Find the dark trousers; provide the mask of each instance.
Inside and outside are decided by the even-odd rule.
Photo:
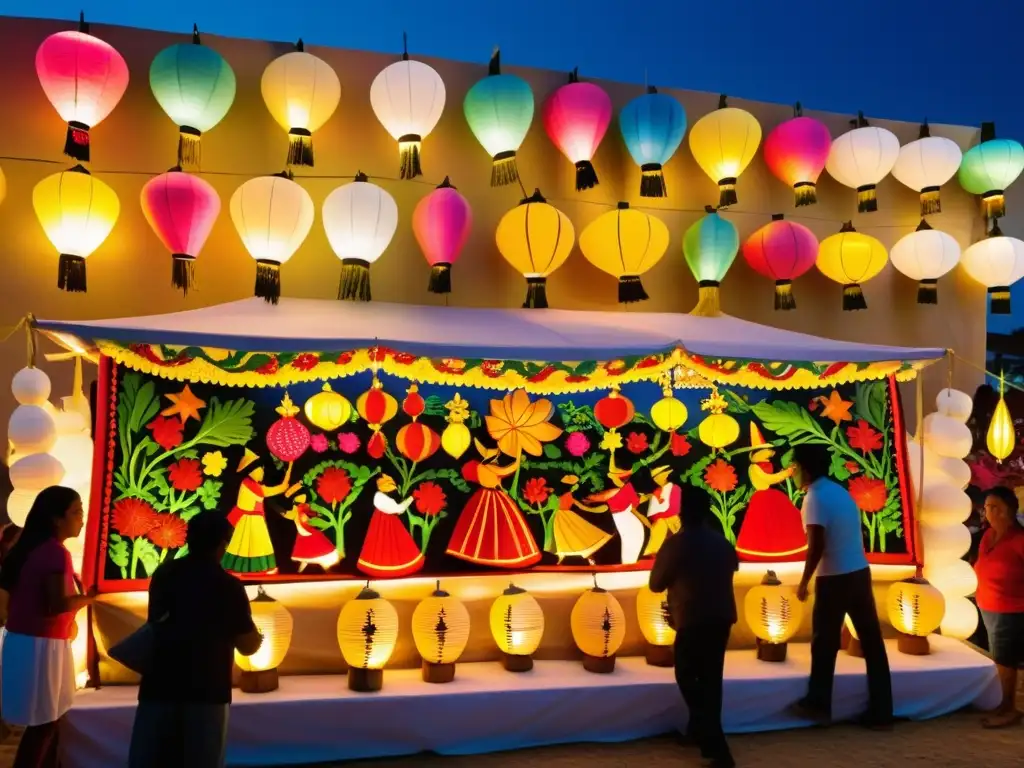
[[[727,758],[730,754],[722,726],[723,680],[726,649],[732,625],[726,622],[714,622],[684,627],[678,631],[674,647],[676,680],[689,712],[687,734],[700,748],[704,758]]]
[[[229,705],[191,704],[156,701],[140,701],[136,713],[130,745],[129,768],[224,768]]]
[[[867,669],[869,696],[869,707],[866,715],[871,721],[890,722],[893,716],[893,707],[890,671],[873,595],[870,568],[840,575],[817,577],[815,585],[815,599],[813,612],[812,665],[807,696],[802,703],[813,710],[830,715],[831,711],[836,658],[840,648],[842,628],[845,616],[849,614],[860,643]]]

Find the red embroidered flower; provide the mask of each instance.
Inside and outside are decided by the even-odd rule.
[[[158,515],[150,504],[144,500],[133,498],[125,498],[116,502],[113,507],[113,525],[120,534],[128,538],[135,538],[145,535],[159,522]]]
[[[429,516],[436,516],[446,507],[447,499],[443,489],[437,484],[431,481],[427,481],[420,484],[413,492],[414,501],[416,508],[422,515]]]
[[[627,450],[635,454],[640,454],[647,450],[649,446],[647,437],[644,433],[632,432],[627,437],[625,443]]]
[[[813,397],[809,402],[807,407],[809,411],[813,413],[817,411],[820,405],[818,397]]]
[[[527,480],[523,487],[522,494],[524,499],[531,505],[541,505],[545,503],[550,496],[551,490],[546,484],[546,480],[541,477],[534,477]]]
[[[851,496],[860,510],[867,513],[876,513],[884,508],[889,494],[885,484],[882,480],[871,478],[864,476],[859,476],[849,482],[848,489]]]
[[[326,452],[329,448],[329,443],[327,437],[323,434],[313,434],[310,439],[310,446],[314,452],[319,453]]]
[[[256,373],[262,375],[273,375],[277,373],[279,369],[279,364],[276,356],[271,356],[268,362],[256,369]]]
[[[351,362],[353,358],[353,354],[350,352],[344,352],[339,354],[335,364],[342,366],[347,365]]]
[[[865,454],[882,448],[883,440],[881,433],[873,429],[868,422],[863,419],[859,419],[855,426],[847,427],[846,434],[851,447]]]
[[[177,462],[169,466],[168,476],[173,489],[180,491],[195,491],[202,485],[203,481],[202,469],[199,461],[194,459],[181,459]]]
[[[853,461],[847,461],[844,465],[845,469],[852,475],[858,474],[861,472],[861,468],[859,464]]]
[[[706,468],[704,475],[704,482],[713,490],[724,493],[730,492],[736,488],[738,479],[734,468],[722,459],[718,459]]]
[[[686,456],[692,448],[685,434],[672,433],[670,440],[670,450],[673,456],[680,457]]]
[[[308,353],[303,353],[296,356],[291,362],[291,366],[301,371],[310,371],[320,363],[318,354]]]
[[[182,443],[183,437],[183,430],[184,426],[179,419],[158,416],[146,427],[152,431],[153,440],[162,448],[166,451],[172,450]]]
[[[325,502],[332,505],[344,501],[352,489],[352,483],[347,471],[340,468],[328,467],[316,481],[316,492]]]
[[[157,524],[146,533],[148,539],[158,547],[166,549],[176,549],[181,547],[186,543],[187,524],[174,514],[163,514],[158,516]]]
[[[416,361],[416,356],[408,353],[395,352],[393,359],[396,364],[408,365]]]
[[[501,375],[502,369],[504,364],[503,361],[497,360],[486,360],[481,363],[481,370],[484,375],[490,378],[495,378]]]

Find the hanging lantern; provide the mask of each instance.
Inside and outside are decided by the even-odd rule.
[[[662,398],[651,407],[650,414],[652,422],[661,430],[669,433],[673,433],[684,425],[689,415],[684,404],[675,397],[670,382],[666,379],[662,384]]]
[[[1011,313],[1011,286],[1024,276],[1024,244],[1021,240],[1003,235],[996,221],[985,239],[971,245],[964,251],[961,260],[964,269],[973,279],[987,287],[990,300],[990,310],[992,314],[1007,315]]]
[[[761,584],[750,589],[745,597],[744,606],[746,619],[757,640],[757,658],[762,661],[771,662],[785,662],[787,653],[787,642],[798,632],[803,616],[803,605],[797,598],[792,588],[782,585],[774,572],[769,570],[763,578]]]
[[[736,227],[730,222],[721,218],[713,207],[705,206],[706,215],[689,227],[684,235],[683,246],[684,257],[699,286],[699,301],[690,314],[701,316],[717,316],[721,314],[719,289],[720,283],[735,260],[739,247],[739,237]]]
[[[129,80],[129,72],[125,60],[110,44],[90,34],[82,12],[77,31],[63,31],[48,36],[36,51],[35,66],[40,83],[47,98],[67,125],[64,153],[78,161],[90,161],[90,129],[100,123],[117,105],[125,93]]]
[[[944,232],[933,229],[923,217],[916,230],[900,239],[890,250],[890,259],[895,269],[911,279],[919,282],[917,301],[920,304],[937,304],[937,280],[954,268],[960,259],[960,246],[953,237]]]
[[[442,434],[441,441],[443,448],[448,455],[457,460],[463,455],[470,445],[472,438],[469,428],[465,426],[465,421],[469,419],[469,404],[461,398],[460,394],[456,393],[451,401],[445,404],[447,425]]]
[[[460,601],[441,589],[439,582],[435,591],[416,606],[411,619],[413,637],[416,647],[422,658],[422,679],[429,683],[449,683],[455,678],[455,664],[467,645],[470,632],[470,617],[466,606]]]
[[[19,370],[12,379],[11,387],[13,396],[19,404],[28,405],[42,405],[48,401],[50,396],[52,387],[50,379],[42,369],[35,367],[26,367]]]
[[[301,38],[296,45],[296,49],[273,60],[264,70],[261,80],[261,91],[266,106],[277,123],[288,132],[287,165],[314,166],[312,134],[325,124],[337,109],[342,94],[339,78],[330,65],[318,57],[305,51]]]
[[[767,136],[764,143],[764,157],[769,170],[779,179],[794,189],[796,207],[811,205],[817,203],[816,184],[828,158],[832,140],[828,128],[818,120],[803,116],[801,105],[797,103],[794,109],[794,117],[777,126]]]
[[[595,405],[593,410],[595,419],[608,431],[614,433],[631,422],[635,414],[635,406],[629,398],[621,394],[618,385],[613,385],[608,395],[600,399]]]
[[[612,116],[611,99],[605,91],[594,83],[579,82],[577,67],[569,75],[568,83],[555,90],[543,104],[542,117],[545,129],[550,139],[576,167],[576,191],[594,188],[599,182],[592,160],[606,132]]]
[[[361,418],[366,422],[372,433],[367,445],[367,450],[372,458],[379,459],[383,456],[387,448],[387,439],[381,431],[383,425],[392,419],[398,413],[398,404],[395,398],[384,391],[381,382],[374,374],[370,389],[365,392],[357,399],[356,408]]]
[[[281,417],[268,428],[266,435],[266,444],[273,455],[281,461],[286,463],[293,462],[300,458],[310,446],[311,438],[309,431],[297,418],[299,411],[286,391],[280,405],[274,411]]]
[[[892,169],[892,175],[903,184],[919,193],[922,216],[941,212],[940,188],[956,174],[963,156],[958,145],[948,138],[931,136],[927,120],[921,127],[918,139],[909,143],[901,148],[895,164]]]
[[[659,262],[668,249],[670,238],[667,226],[655,216],[630,208],[628,202],[619,202],[616,210],[601,214],[584,229],[580,237],[580,248],[587,260],[599,269],[618,279],[618,301],[625,304],[649,299],[641,281],[641,275]]]
[[[304,410],[307,420],[315,426],[326,432],[331,432],[338,429],[343,425],[349,422],[352,412],[352,407],[349,401],[342,395],[334,391],[329,384],[325,382],[322,391],[307,399],[304,405]]]
[[[187,295],[194,282],[194,264],[211,231],[220,211],[220,199],[213,187],[201,178],[183,172],[177,167],[146,182],[141,193],[141,205],[146,219],[163,244],[172,253],[172,285]]]
[[[582,594],[573,607],[570,618],[571,629],[575,643],[583,653],[583,668],[590,672],[602,674],[613,673],[615,666],[615,655],[621,646],[625,636],[625,614],[619,602],[612,594],[597,586],[595,576],[595,586]]]
[[[738,439],[740,428],[738,422],[730,415],[725,412],[727,408],[727,400],[715,389],[710,396],[701,402],[701,410],[709,412],[708,416],[703,419],[698,428],[698,435],[700,440],[714,451],[723,449]]]
[[[833,140],[826,166],[829,174],[840,183],[858,191],[858,212],[872,212],[877,210],[876,185],[889,174],[897,160],[900,152],[899,140],[892,132],[882,128],[869,125],[861,112],[851,123],[855,128]]]
[[[291,258],[307,236],[313,223],[315,211],[310,195],[286,173],[258,177],[245,182],[234,193],[230,202],[231,217],[244,245],[257,264],[254,295],[277,305],[281,292],[280,266]]]
[[[980,143],[966,152],[963,156],[958,175],[961,186],[968,192],[982,197],[983,210],[986,218],[998,218],[1006,215],[1004,191],[1024,172],[1024,148],[1019,142],[1009,139],[997,139],[993,122],[982,123]]]
[[[547,202],[538,189],[532,196],[522,199],[519,205],[504,215],[499,223],[496,233],[497,246],[502,255],[527,280],[527,293],[522,308],[547,308],[546,282],[549,275],[563,264],[571,252],[575,239],[573,224],[565,214]]]
[[[1011,455],[1017,445],[1014,423],[1005,400],[1005,385],[1004,378],[1000,374],[999,387],[999,400],[993,414],[987,433],[987,446],[989,451],[996,459],[999,464]]]
[[[930,651],[928,636],[938,629],[942,620],[945,608],[945,600],[941,592],[924,579],[916,577],[893,583],[888,590],[888,615],[893,628],[899,632],[898,643],[898,650],[902,653],[910,655],[928,655]]]
[[[493,637],[503,655],[503,665],[506,670],[512,672],[524,672],[533,669],[532,655],[538,648],[544,632],[544,617],[542,609],[533,596],[523,589],[511,584],[493,603],[490,610],[490,626]]]
[[[119,214],[120,206],[116,193],[102,181],[94,177],[81,164],[70,169],[47,177],[36,185],[33,191],[33,206],[44,232],[59,254],[57,286],[61,290],[72,292],[87,292],[86,259],[101,245],[111,232]]]
[[[860,285],[879,274],[885,267],[888,257],[885,247],[877,239],[858,232],[853,228],[852,222],[846,222],[838,233],[828,237],[820,243],[816,265],[825,276],[843,286],[843,311],[866,309],[867,305]]]
[[[797,308],[791,282],[814,267],[818,253],[819,243],[813,232],[801,224],[784,220],[783,214],[773,214],[771,222],[756,231],[744,242],[742,250],[745,260],[756,272],[775,281],[775,301],[774,306],[776,310],[789,310]]]
[[[418,385],[411,384],[403,401],[401,406],[403,413],[411,418],[415,422],[421,414],[422,415],[426,408],[426,403],[421,394],[419,394]]]
[[[677,99],[666,94],[660,94],[654,86],[649,86],[646,93],[633,99],[620,112],[619,125],[624,141],[634,161],[641,169],[640,197],[668,197],[663,169],[680,145],[686,131],[686,115],[682,105]]]
[[[756,154],[762,135],[761,126],[753,115],[744,110],[727,106],[726,95],[721,95],[717,110],[699,119],[692,127],[689,138],[689,142],[692,154],[707,176],[718,184],[720,192],[719,207],[734,205],[738,202],[736,187],[738,178]]]
[[[342,270],[338,299],[371,301],[370,266],[377,261],[392,240],[398,224],[398,211],[394,198],[377,185],[370,183],[366,175],[359,172],[352,183],[342,185],[329,194],[323,203],[322,218],[331,248],[342,262]]]
[[[433,430],[424,424],[415,422],[401,427],[396,436],[396,445],[403,456],[413,463],[420,463],[426,461],[435,454],[441,446],[441,437]]]
[[[532,91],[526,81],[514,75],[502,74],[500,70],[500,52],[496,49],[490,61],[488,76],[475,84],[467,92],[463,106],[467,123],[477,140],[493,159],[491,187],[508,185],[520,180],[516,163],[516,154],[528,131],[534,115],[534,99]]]
[[[468,202],[450,182],[446,176],[444,181],[433,191],[419,201],[413,215],[413,231],[420,248],[431,268],[428,290],[433,293],[446,294],[451,292],[451,267],[458,258],[468,240],[472,226],[472,212]]]
[[[373,692],[381,690],[383,682],[383,668],[391,657],[397,641],[399,622],[395,607],[375,591],[366,586],[356,598],[346,603],[340,612],[337,625],[337,637],[342,654],[348,666],[348,688],[356,692]]]
[[[233,102],[236,90],[235,73],[219,53],[201,44],[198,28],[194,25],[191,44],[184,43],[171,46],[158,53],[150,67],[150,85],[154,95],[163,110],[180,129],[176,165],[190,169],[197,169],[201,161],[201,135],[214,127],[225,117]]]
[[[241,672],[239,687],[244,693],[263,693],[277,690],[279,682],[278,668],[286,656],[290,646],[293,629],[293,619],[289,611],[279,602],[267,595],[260,585],[257,596],[249,602],[253,621],[262,638],[262,642],[256,653],[250,656],[244,656],[235,651],[235,661]]]
[[[666,592],[653,593],[647,585],[643,585],[637,592],[636,605],[638,624],[646,642],[645,658],[648,665],[660,667],[671,667],[675,664],[673,648],[677,632],[671,627],[671,616]]]

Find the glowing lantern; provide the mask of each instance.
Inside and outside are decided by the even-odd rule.
[[[892,175],[904,185],[918,192],[920,196],[921,216],[941,212],[940,188],[956,174],[962,159],[962,154],[958,144],[944,137],[931,136],[928,124],[926,121],[921,127],[919,138],[901,148],[895,164],[892,169]]]
[[[433,293],[446,294],[451,292],[451,268],[468,240],[472,226],[472,213],[469,203],[445,177],[444,181],[433,191],[419,201],[413,215],[413,231],[418,244],[431,268],[428,290]]]
[[[673,647],[677,632],[671,627],[671,618],[666,592],[654,593],[645,584],[638,591],[636,601],[638,624],[647,644],[645,656],[648,665],[662,667],[670,667],[674,665]]]
[[[946,233],[932,228],[923,218],[916,230],[900,239],[890,250],[890,259],[895,269],[906,276],[919,282],[917,302],[921,304],[937,304],[937,280],[954,268],[960,259],[960,246],[954,238]]]
[[[997,218],[1006,215],[1004,191],[1024,172],[1024,147],[1016,140],[996,138],[994,122],[982,123],[980,143],[966,152],[963,156],[958,175],[961,186],[969,193],[981,196],[985,215],[989,218]]]
[[[38,219],[47,237],[59,253],[57,288],[70,292],[87,292],[86,260],[104,241],[111,232],[119,214],[120,206],[116,193],[102,181],[94,177],[80,164],[71,169],[46,177],[36,185],[33,191],[33,205]]]
[[[337,109],[342,94],[339,78],[330,65],[318,57],[305,51],[301,38],[296,45],[296,49],[273,60],[264,70],[261,80],[261,89],[264,101],[276,122],[289,133],[287,165],[314,166],[312,134],[325,124]]]
[[[910,655],[927,655],[931,652],[927,636],[937,630],[943,618],[945,603],[942,593],[923,578],[911,578],[891,584],[888,594],[888,613],[891,624],[899,632],[898,651]]]
[[[846,222],[838,233],[830,236],[820,243],[816,266],[825,276],[843,286],[843,311],[866,309],[867,305],[860,284],[874,277],[882,271],[888,260],[887,252],[881,242],[870,236],[857,232],[853,227],[852,222]]]
[[[35,367],[26,367],[19,370],[12,379],[11,389],[16,401],[20,404],[27,405],[42,405],[47,402],[50,396],[52,387],[49,377],[42,369]]]
[[[13,447],[14,454],[20,458],[28,455],[46,453],[52,449],[57,439],[57,432],[53,417],[44,407],[38,405],[22,404],[13,411],[9,420],[8,441]]]
[[[576,187],[577,191],[593,188],[599,181],[591,160],[606,132],[612,116],[611,99],[605,91],[595,84],[580,82],[577,68],[570,73],[568,84],[559,87],[546,101],[542,109],[542,119],[549,138],[576,167]]]
[[[773,662],[784,662],[787,654],[787,643],[799,629],[803,614],[803,605],[797,598],[792,588],[782,585],[774,572],[769,570],[763,578],[761,584],[750,589],[745,598],[744,604],[746,620],[757,639],[757,658],[762,661]]]
[[[357,399],[356,408],[361,418],[366,421],[372,433],[367,445],[367,451],[374,459],[380,459],[384,454],[387,448],[387,439],[381,431],[382,426],[393,418],[398,413],[398,404],[395,398],[384,391],[381,383],[374,374],[370,389],[365,392]]]
[[[495,601],[490,608],[490,624],[492,636],[503,654],[503,665],[508,672],[524,672],[533,669],[532,655],[538,648],[544,632],[544,617],[542,609],[533,596],[523,589],[511,584]]]
[[[658,428],[666,432],[672,433],[684,425],[688,417],[687,409],[681,401],[675,398],[670,383],[664,382],[662,388],[662,398],[653,404],[650,411],[651,419]]]
[[[719,290],[720,283],[735,260],[739,247],[739,237],[736,227],[730,222],[720,217],[714,208],[705,206],[706,215],[689,227],[684,235],[683,246],[684,257],[699,286],[699,301],[691,314],[702,316],[716,316],[721,314]]]
[[[158,53],[150,67],[150,85],[154,95],[163,110],[179,128],[178,165],[192,169],[197,168],[201,160],[201,135],[214,127],[225,117],[233,102],[236,90],[235,74],[228,63],[215,51],[201,44],[198,28],[194,25],[191,44],[184,43],[171,46]]]
[[[314,219],[315,209],[310,195],[285,172],[277,175],[254,178],[242,184],[231,197],[230,206],[232,220],[245,246],[257,265],[254,294],[270,303],[277,304],[281,291],[280,267],[293,255],[308,235]]]
[[[571,252],[575,239],[573,224],[564,213],[546,202],[538,189],[533,195],[520,201],[519,205],[504,215],[499,223],[496,233],[497,246],[502,255],[527,280],[527,294],[522,308],[547,308],[546,282],[548,276],[565,262]]]
[[[829,174],[843,185],[858,190],[858,212],[877,211],[876,185],[889,174],[896,162],[900,151],[899,140],[892,132],[880,127],[870,126],[864,118],[862,113],[858,113],[858,118],[850,122],[854,128],[833,141],[826,166]]]
[[[570,618],[571,628],[574,640],[584,655],[583,662],[584,669],[590,672],[605,674],[613,672],[615,667],[615,655],[621,646],[625,636],[625,614],[618,600],[610,593],[595,584],[594,588],[583,593],[573,607]]]
[[[801,224],[784,220],[783,214],[773,214],[771,222],[757,230],[744,242],[742,250],[745,260],[756,272],[775,281],[775,301],[774,306],[776,310],[790,310],[797,307],[791,282],[814,267],[817,258],[819,244],[812,231]]]
[[[684,137],[686,128],[686,114],[680,102],[675,98],[666,94],[660,94],[654,86],[649,86],[646,94],[636,97],[623,108],[619,116],[619,126],[625,143],[633,159],[641,168],[640,197],[667,197],[667,188],[662,169],[675,153]]]
[[[117,105],[125,93],[129,80],[129,71],[124,59],[111,45],[91,35],[83,13],[80,18],[78,30],[58,32],[47,37],[38,48],[35,59],[36,72],[45,94],[62,119],[68,124],[64,149],[65,154],[77,160],[86,161],[90,159],[90,129],[100,123]]]
[[[293,629],[293,619],[290,613],[283,605],[266,594],[262,587],[258,587],[258,594],[250,603],[253,621],[263,639],[259,649],[252,656],[244,656],[235,651],[235,661],[241,672],[239,686],[242,691],[248,693],[263,693],[278,689],[278,668],[286,656],[290,646]]]
[[[1000,463],[1011,455],[1016,446],[1016,436],[1013,421],[1004,397],[1005,389],[1005,383],[1002,374],[1000,380],[999,400],[993,414],[987,433],[987,446],[989,451]]]
[[[213,227],[221,207],[219,196],[211,185],[200,178],[175,168],[148,181],[141,191],[141,203],[144,215],[158,237],[172,255],[172,284],[186,295],[194,282],[194,264]]]
[[[345,604],[339,615],[337,627],[337,637],[342,654],[348,666],[348,688],[357,692],[372,692],[381,690],[383,681],[383,669],[393,652],[397,641],[399,621],[395,607],[367,586],[352,600]]]
[[[1010,287],[1024,276],[1024,242],[1015,238],[1004,236],[999,227],[998,222],[994,222],[993,227],[986,238],[968,247],[963,253],[961,261],[966,272],[974,279],[987,287],[990,300],[990,310],[992,314],[1011,314],[1011,296]]]
[[[463,652],[468,642],[470,630],[470,617],[466,606],[460,601],[441,589],[438,582],[437,589],[431,595],[416,606],[411,619],[413,637],[416,647],[422,658],[422,677],[426,683],[447,683],[454,679],[456,662]]]
[[[352,406],[346,398],[332,389],[329,383],[324,383],[322,391],[307,399],[304,405],[304,410],[307,420],[317,427],[327,432],[336,430],[349,421],[352,413]]]
[[[730,415],[725,412],[727,408],[727,401],[716,389],[710,396],[701,402],[701,410],[709,412],[708,416],[703,419],[698,428],[698,435],[701,441],[714,451],[727,447],[738,439],[740,428],[738,422]]]
[[[796,207],[811,205],[817,202],[816,183],[826,164],[831,145],[831,136],[827,127],[819,121],[802,115],[801,105],[797,103],[794,110],[794,117],[773,129],[766,138],[764,144],[764,158],[771,172],[779,179],[794,189]]]
[[[343,263],[338,298],[365,301],[371,301],[370,266],[377,261],[392,240],[398,224],[398,211],[394,198],[377,185],[370,183],[367,176],[359,172],[352,183],[342,185],[329,194],[323,204],[322,215],[327,237],[333,251]]]
[[[489,63],[488,77],[474,84],[467,92],[464,103],[464,112],[468,125],[478,141],[493,159],[491,186],[502,186],[514,183],[519,179],[516,161],[516,154],[528,131],[534,115],[534,99],[532,91],[526,81],[514,75],[502,74],[500,70],[500,52],[496,49]]]
[[[738,178],[756,154],[762,135],[761,127],[755,117],[745,110],[727,106],[726,95],[721,95],[717,110],[699,119],[692,127],[689,138],[689,142],[692,154],[707,176],[719,185],[720,193],[719,207],[734,205],[738,202],[736,187]]]
[[[584,229],[580,237],[580,248],[584,255],[594,266],[618,279],[618,301],[625,304],[649,299],[641,281],[641,275],[650,269],[661,260],[668,248],[670,238],[667,226],[659,219],[647,213],[629,208],[629,203],[619,202],[616,211],[609,211],[599,216]]]
[[[266,444],[273,455],[281,461],[288,463],[293,462],[300,458],[310,446],[311,438],[309,431],[297,418],[299,410],[294,404],[287,392],[285,392],[280,406],[274,410],[281,417],[268,428],[266,435]]]
[[[458,459],[463,455],[468,448],[472,439],[470,431],[464,423],[469,417],[469,405],[457,392],[451,400],[445,404],[447,425],[442,434],[441,440],[442,446],[446,453],[453,458]]]

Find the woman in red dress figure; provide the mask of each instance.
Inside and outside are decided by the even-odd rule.
[[[325,572],[339,562],[340,556],[337,549],[321,531],[309,524],[310,519],[316,515],[307,504],[305,495],[301,494],[295,497],[293,508],[284,514],[285,518],[291,520],[295,523],[297,535],[290,558],[299,564],[299,573],[303,572],[311,564],[320,566]]]
[[[356,567],[367,575],[378,578],[396,578],[410,575],[419,571],[424,566],[424,556],[400,517],[414,501],[411,496],[400,503],[394,501],[388,494],[398,490],[391,476],[381,475],[377,481],[377,491],[374,496],[374,510]]]
[[[798,561],[805,556],[807,541],[801,515],[786,493],[771,487],[788,479],[793,474],[793,467],[788,467],[776,473],[771,461],[775,451],[763,438],[756,424],[751,422],[750,426],[751,446],[756,449],[750,454],[749,478],[755,492],[751,498],[737,539],[736,548],[742,560],[760,562]]]

